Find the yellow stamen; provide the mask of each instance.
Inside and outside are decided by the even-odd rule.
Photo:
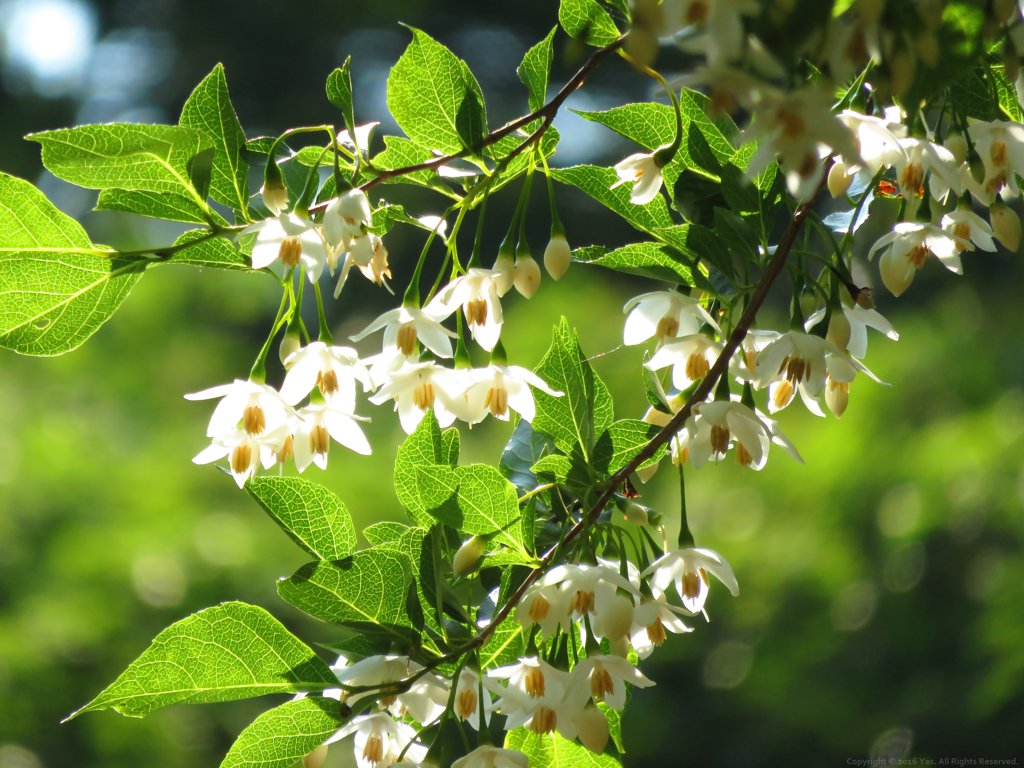
[[[257,404],[251,404],[245,408],[242,419],[243,427],[247,434],[253,435],[260,434],[264,430],[266,425],[265,414],[262,408]]]
[[[507,414],[508,410],[508,390],[500,386],[498,387],[491,387],[488,391],[485,403],[490,412],[495,416],[503,416]]]
[[[470,717],[477,711],[478,701],[478,697],[476,691],[471,687],[466,687],[459,692],[456,699],[456,712],[459,717],[464,720]]]
[[[547,616],[551,607],[549,602],[542,594],[537,594],[532,599],[528,608],[527,613],[528,618],[533,622],[538,623],[544,620]]]
[[[276,462],[283,465],[285,463],[293,456],[294,440],[292,435],[288,435],[283,442],[281,448],[275,452]]]
[[[590,591],[577,590],[572,599],[570,605],[570,613],[586,614],[590,612],[594,609],[595,599],[594,593]]]
[[[657,325],[655,334],[659,342],[667,338],[673,338],[678,335],[679,327],[679,322],[675,317],[667,315],[660,319]]]
[[[329,449],[329,434],[326,428],[322,425],[318,424],[312,428],[309,435],[310,449],[315,454],[326,454]]]
[[[336,373],[332,368],[319,371],[317,379],[317,385],[321,393],[327,398],[337,392],[339,388],[339,383]]]
[[[772,399],[776,410],[780,410],[788,405],[792,399],[795,393],[795,387],[789,379],[784,379],[777,383],[774,390]]]
[[[596,701],[603,700],[607,695],[612,693],[614,689],[613,681],[609,673],[603,666],[597,665],[593,670],[590,677],[592,698]]]
[[[688,571],[683,576],[683,591],[685,597],[693,599],[699,597],[701,590],[701,579],[698,573],[693,571]]]
[[[376,733],[370,735],[366,741],[362,754],[363,760],[375,765],[383,760],[384,756],[384,750],[382,738]]]
[[[535,667],[529,669],[526,674],[523,681],[523,686],[526,693],[533,698],[542,698],[545,694],[545,679],[543,671]]]
[[[406,356],[411,355],[415,348],[416,342],[416,330],[413,322],[408,322],[401,325],[398,330],[397,339],[397,347]]]
[[[433,405],[436,393],[433,383],[429,380],[425,380],[420,382],[413,391],[413,401],[418,409],[425,410]]]
[[[533,716],[528,727],[533,733],[542,734],[550,733],[554,731],[557,723],[557,715],[554,711],[546,707],[540,707]]]
[[[253,454],[251,445],[247,442],[243,442],[233,448],[230,457],[230,461],[231,471],[235,474],[241,474],[248,471],[252,463]]]
[[[710,365],[707,360],[706,355],[702,352],[694,352],[689,355],[686,361],[686,367],[685,369],[686,375],[692,382],[705,377],[710,370]]]
[[[727,452],[730,439],[730,432],[727,427],[719,425],[713,425],[711,431],[711,445],[714,453],[723,454]]]
[[[278,257],[284,266],[288,268],[295,267],[299,263],[302,251],[301,244],[298,238],[292,237],[286,237],[280,243]]]
[[[656,618],[654,622],[646,627],[646,630],[649,641],[655,646],[659,646],[665,642],[666,638],[666,634],[664,626],[660,618]]]
[[[486,300],[482,299],[478,299],[467,302],[465,306],[465,311],[468,325],[483,325],[487,322],[488,314],[488,306]]]
[[[745,467],[749,467],[753,462],[753,458],[751,454],[742,443],[737,442],[735,452],[737,463]]]

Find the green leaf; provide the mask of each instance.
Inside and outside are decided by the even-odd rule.
[[[340,728],[345,721],[341,714],[339,701],[322,697],[307,697],[302,699],[288,701],[275,708],[263,713],[241,732],[222,762],[220,768],[289,768],[323,743]]]
[[[578,445],[585,459],[591,457],[596,435],[605,430],[613,421],[613,402],[607,387],[594,371],[580,349],[576,334],[563,317],[554,331],[551,346],[535,372],[554,389],[565,394],[560,397],[554,397],[539,390],[535,392],[536,415],[532,423],[535,430],[551,435],[560,449],[569,454]]]
[[[324,486],[304,479],[291,477],[258,476],[251,479],[245,488],[249,493],[294,542],[320,560],[339,560],[352,554],[356,548],[356,532],[351,516],[339,498]]]
[[[59,211],[38,189],[26,181],[0,173],[0,346],[28,355],[58,355],[76,348],[89,338],[117,309],[144,272],[147,260],[119,258],[104,247],[94,246],[78,222]]]
[[[652,233],[659,228],[673,225],[664,197],[659,195],[646,205],[636,205],[630,201],[630,189],[628,185],[620,185],[612,189],[612,185],[619,181],[615,169],[588,165],[580,165],[561,169],[552,169],[551,177],[561,183],[576,187],[614,212],[641,231]]]
[[[121,211],[159,219],[182,222],[204,224],[208,223],[208,216],[193,198],[183,194],[166,192],[160,193],[114,189],[105,189],[100,191],[95,210],[108,210]],[[219,223],[225,223],[221,217],[215,216]]]
[[[214,157],[214,149],[210,147],[202,150],[188,162],[187,167],[190,182],[197,193],[200,199],[206,199],[209,194],[212,177],[212,168]]]
[[[596,470],[606,477],[618,471],[633,459],[660,431],[660,427],[635,419],[625,419],[614,422],[598,437],[594,453],[593,465]],[[644,468],[658,463],[664,454],[666,447],[660,446],[654,455],[640,464],[638,468]]]
[[[373,157],[371,161],[374,168],[382,170],[392,170],[418,164],[430,160],[433,156],[429,149],[421,146],[412,140],[397,136],[384,137],[385,149]],[[427,170],[422,170],[403,175],[403,176],[387,180],[385,183],[413,183],[428,187],[433,187],[437,177],[435,172]]]
[[[392,115],[407,136],[425,147],[449,153],[477,146],[488,131],[483,96],[478,83],[466,64],[448,49],[420,30],[410,27],[414,38],[390,72],[387,87],[387,103]]]
[[[156,263],[161,264],[186,264],[192,266],[234,270],[251,271],[250,258],[241,252],[235,242],[223,237],[209,237],[209,230],[196,229],[188,231],[179,236],[175,242],[175,246],[186,246],[174,252],[169,258]],[[191,246],[185,244],[195,241]]]
[[[215,200],[243,214],[247,211],[249,195],[248,190],[248,167],[240,154],[246,143],[245,135],[230,99],[223,65],[218,63],[211,72],[193,91],[183,106],[179,122],[181,126],[198,130],[211,141],[214,150],[209,187],[210,196]]]
[[[527,87],[529,109],[534,112],[542,107],[546,100],[553,57],[552,42],[557,28],[553,28],[546,37],[527,51],[517,71],[520,81]]]
[[[572,469],[572,463],[568,456],[561,454],[552,454],[539,459],[531,468],[533,473],[538,477],[548,482],[553,482],[564,485]]]
[[[353,99],[353,91],[350,68],[351,56],[348,56],[340,68],[336,68],[328,77],[326,83],[326,95],[331,104],[339,109],[346,127],[351,130],[355,127]]]
[[[379,548],[399,548],[402,535],[411,529],[408,525],[391,521],[383,521],[367,526],[363,531],[363,535],[372,547]]]
[[[520,550],[524,550],[521,516],[515,487],[492,466],[483,464],[475,464],[464,467],[432,466],[417,466],[415,475],[422,499],[428,506],[427,512],[446,525],[469,534],[490,536],[497,533],[495,540]]]
[[[607,11],[594,0],[561,0],[559,10],[559,22],[569,36],[595,46],[606,46],[618,39],[620,33]]]
[[[324,621],[358,627],[394,635],[404,641],[408,635],[398,628],[414,626],[407,612],[406,601],[411,580],[406,558],[396,553],[378,549],[360,551],[348,559],[335,562],[320,561],[306,564],[291,576],[278,582],[278,592],[283,599],[298,608]]]
[[[421,527],[428,528],[436,522],[428,512],[429,504],[424,500],[417,478],[417,467],[429,468],[438,465],[454,466],[458,458],[459,440],[457,430],[448,430],[442,433],[433,414],[429,412],[421,421],[417,428],[399,447],[394,466],[394,486],[399,502],[408,510],[413,521]]]
[[[195,191],[189,178],[188,162],[211,144],[211,140],[198,130],[182,126],[111,123],[102,125],[89,125],[30,134],[25,138],[42,144],[42,162],[56,177],[80,186],[97,189],[109,188],[183,194],[195,198],[198,204],[202,200]]]
[[[201,703],[235,700],[268,694],[320,690],[338,681],[328,665],[262,608],[238,602],[230,602],[203,610],[170,626],[157,635],[150,646],[109,686],[91,702],[69,717],[93,710],[112,709],[126,716],[142,717],[157,709],[180,702]]]
[[[504,449],[499,462],[499,470],[518,488],[524,492],[532,491],[538,484],[532,468],[540,458],[554,449],[554,445],[549,436],[534,430],[529,422],[523,419],[516,426]]]
[[[1024,117],[1014,84],[1007,75],[1004,67],[992,67],[990,71],[991,77],[997,94],[999,106],[1004,115],[1014,122],[1024,122]]]
[[[573,250],[573,260],[591,264],[618,271],[678,284],[694,285],[692,270],[688,263],[676,249],[657,243],[645,242],[628,245],[607,253],[603,247],[595,246]]]
[[[567,740],[556,732],[549,735],[536,734],[522,727],[508,732],[505,739],[505,748],[518,750],[526,755],[531,766],[557,766],[557,768],[620,768],[621,764],[616,758],[605,754],[597,755],[576,742]]]

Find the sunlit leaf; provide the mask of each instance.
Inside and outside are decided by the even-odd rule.
[[[329,666],[307,646],[292,635],[264,609],[243,603],[231,602],[203,610],[170,626],[157,635],[150,646],[109,686],[92,701],[71,716],[94,710],[112,709],[126,716],[142,717],[157,709],[181,702],[199,703],[234,700],[267,694],[319,690],[337,681]]]
[[[257,476],[246,483],[246,489],[275,522],[303,549],[322,560],[339,560],[352,554],[356,547],[356,532],[351,516],[339,498],[324,486],[304,479],[291,477]]]
[[[262,714],[241,732],[222,762],[220,768],[289,768],[326,741],[344,722],[338,700],[321,697],[307,697],[301,699],[289,701]]]
[[[26,181],[0,173],[0,346],[28,355],[58,355],[76,348],[91,336],[116,310],[142,275],[148,261],[136,258],[118,258],[107,249],[92,244],[87,234],[77,222],[60,211],[37,189]]]

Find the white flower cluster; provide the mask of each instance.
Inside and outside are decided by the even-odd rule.
[[[672,633],[692,632],[679,617],[703,614],[713,575],[736,596],[739,589],[732,569],[718,553],[706,549],[690,548],[669,552],[650,565],[641,575],[633,566],[627,579],[613,563],[565,564],[554,567],[525,593],[516,608],[517,619],[529,636],[537,626],[541,650],[506,666],[486,670],[484,674],[464,665],[451,681],[403,656],[373,656],[351,663],[342,655],[332,667],[341,687],[326,689],[323,694],[354,706],[373,697],[371,708],[354,717],[324,743],[330,744],[353,735],[355,755],[359,768],[374,768],[391,764],[418,765],[426,756],[426,747],[417,741],[416,734],[450,716],[481,732],[495,713],[503,715],[505,730],[524,727],[538,734],[557,732],[595,752],[602,753],[609,737],[609,722],[596,705],[600,702],[620,712],[626,703],[626,685],[645,688],[655,684],[626,659],[630,648],[643,660]],[[516,752],[483,745],[452,764],[456,768],[503,766],[526,767],[526,756]],[[592,651],[575,658],[570,669],[561,669],[552,661],[558,633],[578,634]],[[608,652],[602,652],[596,643],[600,638],[608,642]],[[672,586],[680,604],[669,601]],[[553,652],[543,659],[545,648]]]
[[[424,307],[403,305],[382,314],[351,339],[357,341],[383,330],[383,350],[362,360],[354,349],[319,341],[291,350],[283,360],[287,373],[279,391],[259,381],[241,380],[185,396],[194,400],[221,398],[207,429],[212,444],[193,459],[197,464],[226,459],[239,488],[260,469],[283,465],[293,458],[299,473],[312,464],[325,469],[331,440],[364,455],[372,450],[358,423],[367,419],[356,415],[357,382],[374,405],[392,401],[405,431],[411,433],[431,408],[443,428],[460,419],[472,426],[489,416],[508,421],[511,410],[530,422],[536,412],[531,386],[553,396],[561,396],[530,370],[492,358],[492,364],[478,368],[442,366],[438,361],[453,358],[452,339],[457,336],[442,323],[461,309],[472,338],[484,350],[493,352],[498,345],[503,321],[501,298],[515,285],[524,296],[532,295],[540,278],[535,260],[522,256],[515,262],[498,263],[494,269],[470,268],[445,286]],[[390,275],[386,251],[380,238],[367,230],[373,220],[369,201],[362,191],[354,188],[330,203],[318,225],[293,213],[279,213],[244,230],[257,235],[251,258],[254,269],[280,262],[287,271],[301,264],[310,281],[316,284],[326,266],[333,274],[341,263],[340,289],[351,266],[357,266],[377,284]],[[557,276],[564,274],[569,245],[555,238],[545,258]],[[267,205],[273,209],[283,202],[270,198]],[[443,221],[435,220],[432,227],[442,232]],[[420,346],[431,356],[421,360]],[[296,408],[308,396],[309,404]]]

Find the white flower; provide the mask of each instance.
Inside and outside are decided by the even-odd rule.
[[[557,585],[547,585],[540,583],[534,583],[526,591],[515,609],[515,618],[524,629],[538,624],[542,637],[549,637],[559,628],[566,632],[570,627],[569,595],[558,589]]]
[[[506,731],[523,725],[536,733],[550,733],[557,728],[568,738],[575,738],[575,728],[572,724],[573,715],[578,708],[565,700],[570,675],[553,667],[541,659],[534,657],[527,657],[514,664],[490,670],[484,682],[486,686],[501,697],[494,705],[506,718]],[[507,687],[501,687],[496,681],[507,679]],[[562,728],[569,728],[572,735],[566,735]]]
[[[561,564],[549,570],[539,582],[546,586],[558,585],[560,591],[567,596],[567,612],[572,616],[580,618],[586,615],[590,616],[592,624],[618,623],[608,614],[620,611],[618,597],[619,590],[639,600],[639,592],[634,584],[622,576],[616,568],[602,564],[595,565],[579,564]],[[621,633],[628,631],[629,618]]]
[[[461,306],[472,336],[481,347],[488,351],[493,350],[498,341],[503,321],[502,309],[499,296],[498,283],[502,276],[495,270],[476,268],[471,268],[466,273],[445,286],[429,304],[425,311],[440,319],[447,316]]]
[[[713,65],[733,61],[739,57],[743,49],[743,27],[741,16],[757,14],[760,10],[759,4],[753,0],[664,0],[662,7],[663,24],[660,31],[663,36],[673,35],[692,27],[694,33],[680,40],[680,47],[690,53],[700,53],[705,55],[709,63]]]
[[[339,146],[354,150],[358,149],[364,156],[368,150],[371,136],[375,128],[381,123],[373,121],[356,127],[351,134],[347,129],[339,132],[337,136],[337,142]]]
[[[963,208],[958,208],[942,217],[940,224],[942,229],[957,239],[956,246],[959,251],[973,251],[976,247],[986,251],[995,251],[996,247],[993,237],[992,229],[987,222],[971,210]]]
[[[409,717],[421,724],[431,723],[445,711],[450,691],[447,681],[431,673],[426,673],[414,682],[408,690],[390,697],[386,708],[397,717]],[[380,686],[401,680],[421,671],[422,667],[405,656],[389,655],[376,655],[343,667],[332,667],[339,681],[347,686]],[[373,694],[363,693],[348,696],[353,703]]]
[[[322,469],[326,469],[331,437],[340,444],[360,454],[367,455],[371,454],[371,448],[355,417],[331,403],[305,406],[297,412],[300,422],[295,428],[293,435],[293,448],[297,470],[302,473],[312,462]]]
[[[780,168],[785,173],[789,192],[800,201],[807,200],[814,192],[824,173],[825,165],[822,158],[833,152],[848,158],[858,157],[857,147],[852,130],[832,113],[832,94],[828,89],[806,88],[767,98],[755,109],[753,123],[744,133],[744,141],[758,140],[758,149],[747,169],[748,176],[756,176],[778,155]]]
[[[891,120],[887,116],[882,118],[863,114],[852,110],[844,110],[837,117],[854,132],[858,151],[854,157],[843,157],[851,173],[862,170],[872,177],[884,166],[891,166],[897,157],[907,154],[899,141],[906,133],[905,127],[897,121]]]
[[[324,234],[333,251],[337,253],[348,250],[353,239],[365,234],[365,230],[372,225],[372,214],[368,198],[362,190],[355,188],[344,193],[331,202],[324,213],[323,222]]]
[[[372,233],[366,233],[358,236],[351,241],[350,247],[345,256],[333,294],[336,299],[342,291],[352,267],[356,266],[366,279],[378,285],[383,285],[389,292],[393,293],[387,282],[391,275],[388,257],[389,253],[380,237]],[[334,256],[329,263],[333,275],[336,264]]]
[[[733,443],[738,464],[759,470],[765,466],[773,436],[770,427],[750,408],[737,401],[717,400],[698,404],[694,407],[692,416],[687,420],[686,429],[690,436],[689,445],[689,457],[694,467],[699,467],[707,461],[720,461],[724,456]]]
[[[656,370],[672,365],[672,384],[678,391],[684,391],[697,381],[705,377],[710,370],[722,348],[721,344],[699,333],[682,336],[671,342],[664,343],[644,365],[647,369]]]
[[[650,680],[625,659],[614,655],[597,655],[589,656],[578,663],[571,672],[570,687],[567,696],[580,710],[590,699],[597,703],[603,702],[616,711],[621,711],[625,704],[626,696],[625,682],[637,687],[644,688],[652,686],[654,682]]]
[[[985,169],[985,177],[981,184],[983,196],[982,202],[989,204],[994,200],[996,194],[1001,193],[1005,196],[1017,196],[1020,192],[1016,179],[1016,174],[1024,174],[1024,126],[1017,123],[999,120],[983,121],[968,117],[968,133],[981,159]]]
[[[698,332],[702,324],[706,323],[719,333],[721,329],[697,299],[675,291],[656,291],[637,296],[627,302],[623,310],[627,315],[623,335],[623,344],[634,345],[642,343],[654,336],[660,342],[680,336],[692,335]]]
[[[452,762],[451,768],[528,768],[529,761],[526,755],[518,751],[484,745],[478,747],[463,757]]]
[[[409,434],[413,432],[427,410],[432,408],[441,428],[450,426],[463,407],[465,387],[464,378],[457,372],[440,366],[433,362],[407,363],[390,374],[390,379],[369,400],[378,405],[390,399],[394,400],[403,429]]]
[[[509,420],[509,409],[517,412],[526,422],[532,422],[536,412],[534,397],[531,386],[553,397],[561,397],[563,393],[553,390],[536,374],[523,367],[493,364],[485,368],[473,369],[467,373],[467,381],[462,408],[458,415],[470,424],[475,424],[483,420],[488,413],[501,420]]]
[[[220,385],[198,392],[184,395],[186,399],[191,401],[222,398],[211,416],[206,434],[210,437],[232,434],[237,427],[248,434],[256,436],[284,425],[291,410],[276,390],[265,384],[249,380],[236,380],[230,384]]]
[[[868,338],[867,333],[867,328],[872,328],[892,340],[899,340],[899,335],[888,320],[875,309],[866,309],[856,304],[851,307],[842,304],[841,309],[842,313],[849,325],[850,334],[846,346],[847,351],[856,358],[863,359],[866,355]],[[805,324],[805,330],[809,330],[824,318],[826,309],[822,307],[807,317]],[[837,310],[833,309],[833,318]]]
[[[896,179],[901,195],[908,201],[915,200],[921,196],[925,176],[929,178],[929,188],[933,197],[940,201],[944,201],[951,190],[959,194],[962,188],[960,168],[951,152],[944,147],[926,140],[914,138],[905,138],[898,140],[903,152],[893,156],[892,164],[897,173]]]
[[[413,762],[420,762],[425,758],[427,750],[425,746],[414,742],[417,733],[411,726],[394,720],[391,716],[385,713],[372,713],[355,717],[335,733],[326,743],[332,743],[354,733],[354,752],[359,768],[375,768],[394,764],[404,750],[406,759]]]
[[[295,405],[317,386],[324,398],[342,410],[350,413],[354,411],[356,399],[356,381],[361,381],[364,391],[371,389],[371,381],[365,366],[359,359],[355,350],[349,347],[329,346],[323,342],[313,342],[289,355],[284,362],[288,371],[280,391],[282,399],[290,405]]]
[[[880,379],[855,358],[843,352],[837,353],[833,352],[826,355],[826,366],[827,372],[824,390],[824,399],[829,409],[835,416],[841,417],[847,406],[849,390],[849,386],[858,372],[863,372],[878,383],[882,383]]]
[[[429,310],[412,307],[402,306],[385,312],[369,324],[364,330],[350,338],[354,341],[359,341],[377,330],[384,329],[384,349],[396,348],[408,357],[413,353],[417,339],[428,349],[439,357],[448,358],[452,357],[451,338],[455,338],[456,334],[443,327],[438,317]]]
[[[460,674],[456,688],[453,709],[456,716],[460,719],[468,723],[476,730],[481,730],[480,716],[482,707],[486,721],[490,721],[490,715],[493,705],[490,693],[487,689],[482,687],[481,679],[478,673],[468,667],[464,667]]]
[[[656,153],[637,153],[626,157],[613,167],[620,179],[610,187],[613,188],[628,183],[633,185],[630,199],[633,204],[644,205],[652,201],[658,194],[663,182],[662,170],[655,160]]]
[[[663,644],[666,638],[666,631],[678,634],[692,632],[693,628],[689,627],[679,618],[679,614],[685,610],[669,604],[663,595],[656,598],[647,598],[635,606],[633,622],[630,633],[630,642],[640,659],[647,658],[655,648]]]
[[[239,488],[243,487],[246,481],[255,475],[260,464],[267,468],[276,464],[278,454],[287,439],[287,428],[282,425],[273,430],[252,434],[243,429],[235,428],[217,435],[213,439],[212,444],[195,456],[192,461],[197,464],[207,464],[225,457],[229,458],[229,469]]]
[[[830,352],[841,353],[833,344],[818,336],[797,331],[790,331],[781,335],[762,350],[757,356],[755,382],[759,389],[769,385],[769,412],[775,412],[789,405],[798,390],[806,407],[815,415],[824,416],[816,400],[824,388],[826,372],[825,355]]]
[[[322,274],[328,255],[326,246],[318,228],[311,222],[293,214],[286,213],[260,221],[243,229],[240,235],[257,233],[257,239],[252,251],[252,269],[264,269],[279,260],[287,270],[302,263],[310,283],[316,283]]]
[[[899,296],[907,289],[929,254],[935,255],[946,268],[958,275],[963,273],[958,246],[964,242],[932,224],[919,222],[898,222],[891,232],[879,238],[868,252],[869,259],[877,252],[884,249],[878,266],[883,282],[894,296]]]
[[[643,575],[651,577],[651,589],[656,597],[664,594],[670,584],[674,584],[684,608],[694,614],[702,614],[707,618],[704,606],[709,590],[709,572],[726,586],[735,597],[739,595],[739,587],[732,569],[722,556],[713,550],[702,548],[687,548],[666,553],[645,570]]]

